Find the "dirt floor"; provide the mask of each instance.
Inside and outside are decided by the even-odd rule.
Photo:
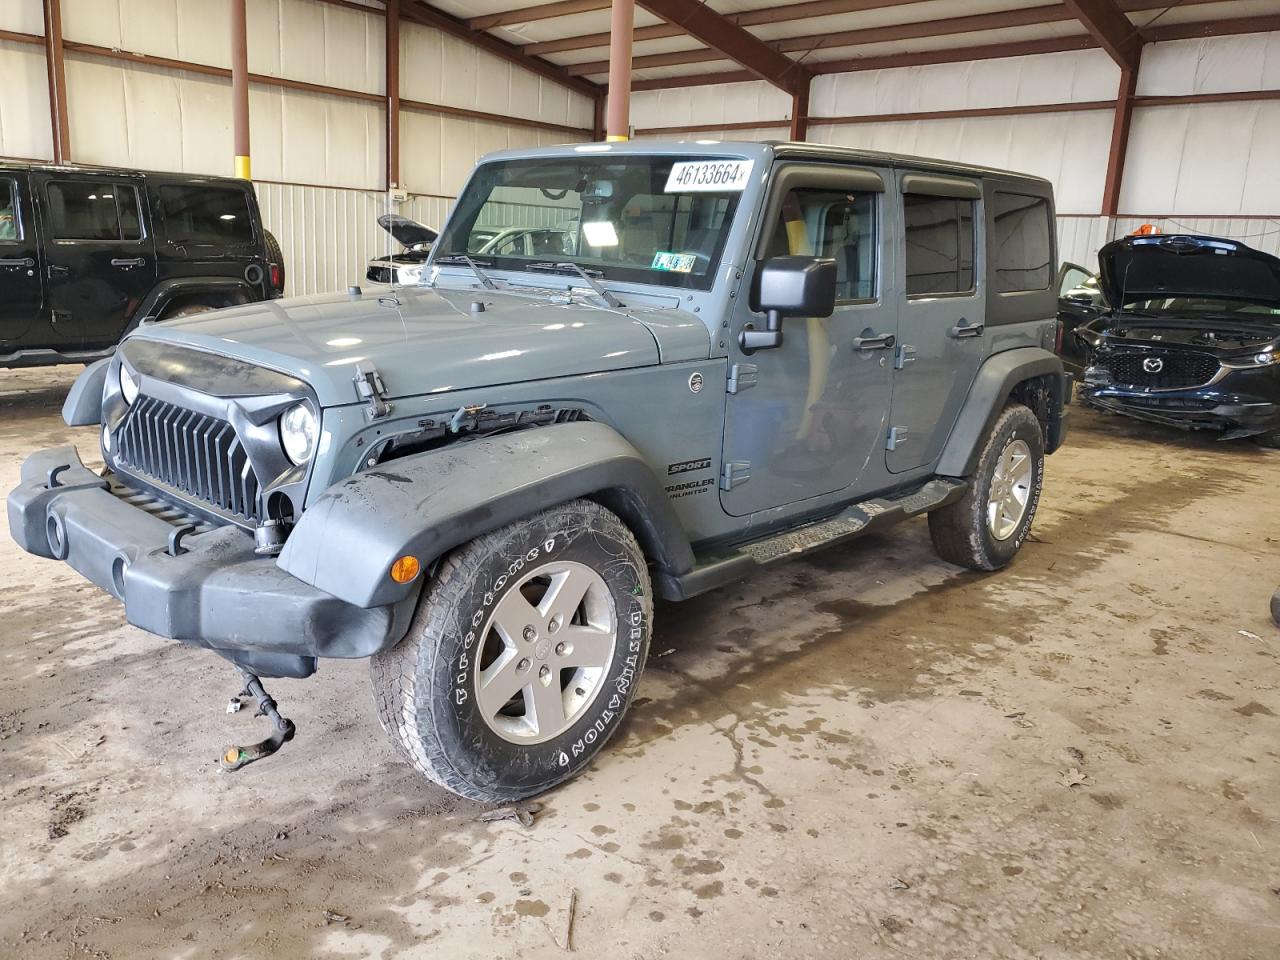
[[[1219,444],[1077,409],[1069,446],[1051,459],[1035,534],[1011,569],[988,577],[961,572],[933,558],[923,520],[681,605],[660,605],[651,659],[627,726],[586,776],[546,797],[533,825],[479,819],[484,809],[431,787],[398,761],[376,722],[364,663],[325,662],[317,678],[269,685],[300,733],[277,757],[229,776],[215,766],[222,745],[263,737],[266,721],[225,711],[237,677],[224,661],[125,626],[118,605],[60,565],[22,555],[5,534],[0,551],[0,957],[406,957],[561,957],[572,911],[571,948],[581,956],[625,958],[1206,958],[1274,960],[1280,952],[1280,634],[1267,617],[1268,596],[1280,580],[1280,456],[1244,443]],[[64,427],[59,405],[78,368],[0,373],[0,490],[10,489],[26,451],[71,440],[96,451],[94,430]]]

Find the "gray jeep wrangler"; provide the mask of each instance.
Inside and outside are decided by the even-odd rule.
[[[236,663],[275,731],[259,745],[229,748],[222,762],[231,769],[274,751],[295,732],[257,678],[310,676],[321,657],[370,658],[379,718],[404,756],[429,778],[466,797],[503,801],[537,794],[579,773],[621,724],[646,659],[655,595],[677,601],[747,576],[760,568],[926,512],[938,554],[970,569],[995,570],[1010,562],[1028,534],[1040,495],[1044,457],[1063,442],[1069,383],[1053,350],[1056,308],[1052,194],[1044,180],[993,170],[806,144],[648,143],[571,146],[496,154],[479,163],[438,240],[421,284],[371,295],[359,291],[246,305],[138,330],[76,382],[64,409],[69,425],[98,425],[103,471],[88,470],[71,447],[30,456],[7,503],[12,536],[31,554],[64,561],[123,602],[128,621],[157,635],[207,647]],[[476,252],[473,236],[518,229],[560,237],[551,257],[527,245]]]

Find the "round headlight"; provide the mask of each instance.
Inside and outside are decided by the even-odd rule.
[[[280,418],[280,433],[283,449],[290,460],[296,465],[302,465],[310,461],[315,451],[318,431],[318,423],[308,404],[299,403],[286,410]]]
[[[119,381],[121,393],[127,405],[132,405],[138,396],[139,390],[139,385],[133,374],[129,370],[122,362],[119,369]]]

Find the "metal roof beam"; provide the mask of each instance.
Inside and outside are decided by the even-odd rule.
[[[1132,70],[1136,68],[1141,55],[1142,41],[1137,30],[1113,0],[1065,0],[1065,5],[1073,17],[1081,22],[1104,50],[1124,69]]]
[[[712,59],[726,58],[734,61],[760,78],[794,95],[807,88],[810,75],[808,70],[699,0],[636,0],[648,12],[680,28],[690,36],[708,46]],[[633,59],[633,67],[639,68],[643,57]]]
[[[471,28],[468,23],[444,13],[421,0],[391,0],[401,4],[401,14],[403,18],[441,31],[478,47],[500,58],[589,97],[599,97],[603,88],[596,84],[570,74],[563,68],[549,61],[526,53],[516,46],[482,31]]]

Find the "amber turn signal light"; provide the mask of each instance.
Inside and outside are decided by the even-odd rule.
[[[397,559],[390,568],[390,575],[393,581],[402,584],[410,583],[418,574],[421,568],[419,560],[411,555],[406,555]]]

